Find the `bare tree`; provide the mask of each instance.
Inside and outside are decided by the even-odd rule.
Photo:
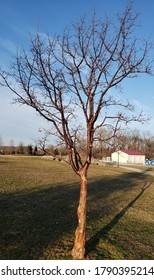
[[[142,149],[144,152],[146,156],[146,158],[151,159],[153,159],[154,157],[154,137],[149,131],[145,131],[147,132],[144,132],[143,137],[139,139],[143,140],[142,141]]]
[[[43,130],[43,133],[41,137],[42,138],[40,138],[36,140],[35,141],[36,145],[37,143],[38,149],[42,151],[45,156],[45,154],[49,154],[49,152],[47,147],[47,143],[49,140],[48,141],[49,133],[47,130],[43,129],[39,129],[39,132],[42,132]]]
[[[98,145],[99,156],[101,159],[106,156],[104,153],[105,152],[106,152],[110,149],[108,148],[112,149],[115,143],[115,136],[117,136],[118,132],[116,134],[115,131],[114,132],[113,128],[104,128],[102,127],[98,129],[95,134],[94,139],[95,142],[99,144]]]
[[[12,138],[9,143],[9,145],[7,149],[7,153],[10,154],[15,154],[14,140]]]
[[[66,146],[71,167],[80,179],[80,193],[79,204],[77,212],[78,216],[78,225],[75,234],[74,246],[72,252],[73,259],[83,259],[85,254],[86,226],[87,173],[91,162],[94,136],[99,128],[109,126],[113,128],[113,135],[119,130],[121,123],[127,124],[131,121],[145,121],[142,111],[138,116],[134,116],[134,107],[128,102],[123,102],[110,93],[111,89],[120,86],[123,80],[127,78],[134,78],[140,73],[151,73],[151,65],[148,59],[148,53],[151,46],[147,41],[141,41],[136,39],[134,32],[137,22],[138,14],[134,15],[131,3],[120,16],[118,13],[116,20],[116,25],[107,18],[103,21],[97,19],[95,13],[91,20],[83,17],[77,22],[71,24],[64,32],[62,37],[56,36],[52,39],[47,36],[43,38],[39,34],[31,38],[31,47],[29,53],[24,50],[19,54],[17,54],[15,61],[9,72],[0,71],[5,85],[16,95],[16,102],[30,106],[33,108],[52,125],[52,131]],[[85,128],[86,134],[86,159],[83,161],[78,149],[78,137],[81,126]]]
[[[3,152],[3,140],[1,134],[0,136],[0,154],[4,153]]]
[[[1,134],[0,137],[0,147],[3,146],[3,140]]]

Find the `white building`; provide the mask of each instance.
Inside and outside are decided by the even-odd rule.
[[[145,165],[145,155],[140,152],[132,150],[120,150],[111,154],[111,160],[112,162],[116,162],[120,164],[141,164]]]

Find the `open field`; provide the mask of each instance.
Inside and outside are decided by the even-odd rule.
[[[0,156],[0,259],[71,259],[71,251],[73,244],[74,233],[76,226],[76,212],[79,194],[79,178],[72,172],[70,167],[66,163],[47,160],[36,157]],[[89,174],[87,217],[87,228],[86,259],[154,259],[154,177],[148,175],[125,170],[121,168],[98,166],[91,166]]]
[[[150,171],[154,172],[154,166],[149,166],[151,165],[147,166],[149,165],[134,165],[136,164],[129,165],[125,164],[127,165],[122,165],[120,166],[135,168],[145,171]]]

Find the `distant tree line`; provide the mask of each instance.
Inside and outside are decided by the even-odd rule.
[[[113,138],[108,141],[110,133],[109,131],[100,131],[98,137],[97,141],[94,147],[93,157],[98,158],[106,157],[111,155],[111,153],[120,149],[123,150],[134,150],[139,151],[145,154],[146,158],[153,159],[154,159],[154,135],[152,135],[149,131],[141,132],[139,130],[135,129],[133,130],[125,130],[120,132]]]
[[[113,152],[120,149],[129,150],[135,150],[140,151],[145,154],[146,158],[154,159],[154,136],[149,131],[141,133],[140,131],[136,129],[128,131],[122,131],[112,138],[110,138],[110,131],[108,130],[101,129],[97,134],[94,144],[93,151],[93,157],[98,159],[102,159],[104,157],[109,157],[111,154]],[[67,151],[64,145],[61,144],[57,145],[48,145],[49,140],[48,138],[49,134],[37,140],[36,140],[34,145],[30,144],[26,146],[21,142],[16,146],[14,145],[14,141],[10,140],[9,146],[4,146],[2,138],[0,135],[0,154],[13,155],[29,155],[33,156],[46,155],[58,156],[58,157],[67,155]],[[83,134],[79,136],[78,143],[79,149],[81,153],[85,154],[86,150],[86,141]]]
[[[111,138],[112,133],[113,132],[108,129],[100,129],[97,133],[93,146],[93,152],[92,156],[97,159],[101,159],[104,157],[110,157],[112,152],[114,152],[120,149],[127,150],[134,150],[139,151],[145,154],[146,158],[153,159],[154,159],[154,135],[152,135],[149,131],[141,132],[140,131],[136,129],[132,130],[122,130],[118,133],[112,137]],[[54,148],[54,146],[47,146],[44,141],[44,147],[48,147],[44,150],[46,155],[47,154],[53,154],[54,152],[60,155],[60,154],[64,155],[68,153],[63,145],[59,145],[58,148]],[[86,141],[85,136],[81,134],[78,138],[78,149],[83,156],[86,154]]]
[[[35,140],[35,144],[24,145],[24,143],[20,142],[16,147],[14,143],[14,142],[11,138],[9,145],[7,146],[3,144],[3,140],[1,134],[0,136],[0,154],[3,155],[23,155],[38,156],[43,155],[62,156],[67,155],[67,152],[64,146],[62,145],[61,145],[58,147],[54,145],[51,145],[47,144],[47,140],[48,141],[45,137],[45,140],[39,139],[36,142]]]
[[[0,145],[0,154],[5,155],[37,155],[38,149],[37,151],[37,146],[34,146],[30,145],[26,146],[22,143],[18,143],[20,144],[16,146],[15,145],[14,146],[12,141],[12,143],[12,145],[10,141],[10,145],[6,146],[2,145]]]

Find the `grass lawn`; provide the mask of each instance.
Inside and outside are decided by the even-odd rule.
[[[139,169],[145,171],[150,171],[154,172],[154,166],[146,165],[137,165],[134,164],[130,165],[123,165],[121,166],[128,167]]]
[[[66,163],[47,160],[35,157],[0,156],[0,259],[71,259],[71,250],[73,245],[74,233],[77,223],[76,213],[79,195],[79,179]],[[87,230],[86,259],[154,259],[154,177],[147,175],[125,170],[121,168],[98,166],[91,166],[89,173],[87,216]]]

